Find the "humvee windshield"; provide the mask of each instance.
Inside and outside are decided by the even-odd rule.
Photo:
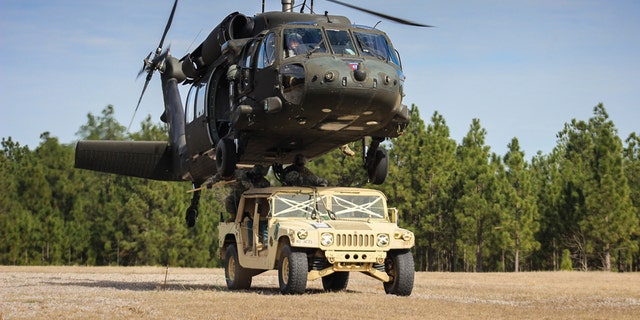
[[[331,219],[335,220],[346,219],[371,219],[369,218],[385,219],[384,199],[378,195],[338,194],[325,195],[321,194],[306,193],[279,193],[273,196],[271,200],[275,210],[272,211],[274,217],[292,217],[327,220]]]

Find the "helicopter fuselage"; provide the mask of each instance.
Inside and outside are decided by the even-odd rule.
[[[408,110],[402,103],[404,77],[398,55],[387,36],[382,31],[350,25],[345,17],[273,12],[254,16],[254,31],[261,26],[257,22],[272,21],[276,26],[268,25],[251,37],[229,39],[221,45],[218,57],[207,57],[211,64],[199,66],[191,61],[205,60],[201,57],[206,42],[183,60],[183,69],[191,86],[185,106],[185,129],[188,152],[194,167],[202,168],[203,163],[211,160],[200,159],[202,155],[212,155],[222,139],[232,140],[236,150],[235,162],[239,164],[256,164],[289,163],[298,152],[310,157],[319,156],[340,146],[369,136],[382,138],[395,137],[402,133],[408,122]],[[234,14],[224,21],[243,31],[243,17]],[[292,38],[298,41],[297,48],[290,47]],[[209,35],[212,40],[219,41],[218,37]]]
[[[291,163],[298,153],[311,159],[352,142],[369,138],[370,143],[363,155],[363,163],[372,183],[383,183],[388,171],[387,151],[379,145],[384,139],[401,136],[409,121],[408,108],[402,104],[404,77],[399,56],[385,33],[377,29],[352,25],[347,17],[286,12],[268,12],[249,17],[236,12],[226,17],[198,47],[180,60],[161,48],[164,36],[152,60],[150,55],[144,60],[148,83],[154,71],[160,70],[165,108],[161,119],[169,124],[169,141],[79,141],[76,148],[76,167],[99,171],[160,180],[191,181],[197,186],[216,175],[227,178],[234,174],[237,165],[266,165]],[[189,86],[186,103],[181,102],[179,85]]]

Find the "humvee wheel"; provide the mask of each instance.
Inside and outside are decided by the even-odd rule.
[[[237,248],[235,244],[230,244],[227,248],[226,252],[225,267],[225,276],[228,289],[233,290],[249,289],[252,281],[252,277],[248,270],[239,265]]]
[[[390,251],[388,256],[385,261],[385,270],[392,280],[384,283],[384,288],[386,293],[401,296],[408,296],[411,294],[414,282],[414,272],[415,274],[413,256],[409,250],[405,250],[401,251]]]
[[[306,288],[308,268],[307,253],[296,251],[292,251],[291,247],[287,244],[282,247],[278,267],[279,283],[281,294],[303,294]]]
[[[322,278],[323,289],[326,291],[335,292],[342,291],[346,289],[348,284],[349,276],[349,272],[336,272]]]

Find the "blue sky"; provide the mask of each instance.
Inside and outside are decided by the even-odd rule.
[[[427,122],[435,110],[443,115],[451,131],[451,137],[460,142],[467,132],[473,118],[478,118],[487,132],[486,142],[493,151],[503,156],[512,137],[517,137],[528,159],[538,151],[549,153],[556,144],[556,134],[572,119],[586,120],[593,115],[593,107],[602,101],[623,140],[633,131],[640,133],[640,0],[558,0],[519,1],[479,0],[399,0],[393,1],[354,0],[350,3],[430,25],[437,28],[414,28],[383,20],[378,26],[388,34],[401,55],[407,79],[405,85],[405,104],[418,106],[423,119]],[[48,131],[66,144],[78,139],[75,134],[90,112],[96,115],[107,105],[114,104],[118,121],[125,126],[129,123],[145,78],[135,79],[143,59],[158,43],[174,0],[98,1],[70,0],[0,0],[0,137],[8,137],[32,148],[38,145],[40,132]],[[195,48],[224,17],[235,10],[250,16],[261,10],[261,0],[227,1],[181,0],[166,41],[174,56],[181,57],[190,49]],[[163,109],[159,78],[156,74],[135,117],[133,130],[149,113],[156,122]],[[355,24],[375,25],[380,19],[321,0],[315,0],[315,11],[348,16]],[[267,0],[267,11],[280,10],[280,0]],[[188,88],[180,87],[183,95]]]

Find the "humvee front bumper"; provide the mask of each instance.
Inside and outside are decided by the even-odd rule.
[[[327,260],[331,265],[328,267],[321,270],[311,270],[308,275],[308,280],[314,280],[331,274],[335,272],[363,272],[384,282],[390,281],[389,277],[386,273],[379,270],[374,267],[374,264],[384,264],[387,253],[383,251],[338,251],[328,250],[323,252]]]

